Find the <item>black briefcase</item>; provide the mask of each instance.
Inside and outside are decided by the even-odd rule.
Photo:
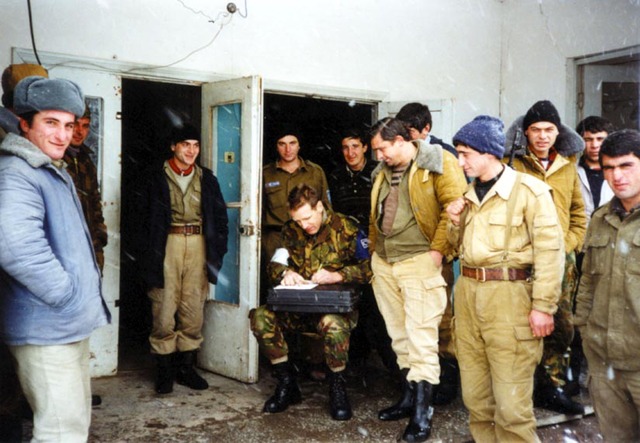
[[[357,305],[361,292],[360,285],[338,284],[332,284],[330,285],[319,285],[311,289],[279,288],[270,288],[268,292],[267,303],[268,308],[274,311],[282,311],[306,313],[348,313],[357,309]]]

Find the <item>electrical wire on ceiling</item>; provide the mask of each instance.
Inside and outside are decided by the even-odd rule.
[[[219,28],[213,36],[211,40],[204,45],[190,52],[183,57],[171,63],[165,65],[131,69],[129,72],[142,71],[147,71],[162,68],[167,68],[175,65],[187,59],[196,53],[205,49],[213,44],[221,32],[224,27],[230,23],[236,11],[241,17],[246,18],[248,15],[247,0],[245,0],[244,10],[244,14],[239,11],[234,3],[228,3],[225,11],[220,11],[215,19],[206,14],[201,10],[196,10],[186,5],[183,0],[177,0],[182,6],[195,14],[204,16],[211,24],[219,23]]]
[[[33,51],[38,64],[42,65],[40,61],[36,47],[33,28],[32,12],[31,7],[31,0],[27,0],[28,9],[28,13],[30,32]]]
[[[241,12],[234,3],[228,3],[225,11],[220,11],[214,19],[200,10],[196,10],[186,5],[183,0],[177,0],[182,6],[197,15],[201,15],[207,19],[211,24],[218,24],[219,28],[208,42],[202,46],[195,49],[176,61],[165,65],[141,67],[131,69],[127,72],[144,71],[148,71],[161,68],[165,68],[173,66],[187,59],[196,53],[205,49],[213,44],[225,26],[229,24],[236,13],[243,18],[248,18],[248,11],[247,0],[244,0],[244,12]],[[32,14],[31,0],[27,0],[29,24],[33,51],[38,64],[42,65],[36,47]],[[111,69],[92,63],[84,63],[107,71],[111,71]],[[63,62],[53,66],[63,66],[67,63]]]

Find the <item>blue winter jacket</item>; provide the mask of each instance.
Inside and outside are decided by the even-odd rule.
[[[94,329],[110,322],[110,314],[102,296],[100,276],[89,234],[72,180],[66,171],[56,168],[49,157],[25,138],[14,134],[8,134],[0,146],[0,335],[8,345],[53,345],[71,343],[87,338]]]

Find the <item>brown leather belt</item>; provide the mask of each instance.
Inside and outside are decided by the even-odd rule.
[[[170,227],[169,234],[180,234],[188,236],[191,235],[200,235],[202,231],[201,226],[197,225],[174,225]]]
[[[507,281],[528,280],[531,276],[531,269],[499,268],[484,268],[482,267],[476,268],[461,266],[461,272],[463,276],[471,278],[481,282],[490,281]]]

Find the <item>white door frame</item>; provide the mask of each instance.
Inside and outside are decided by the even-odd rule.
[[[84,70],[86,72],[97,72],[114,76],[118,79],[126,78],[201,86],[206,83],[228,80],[236,77],[186,69],[159,67],[137,63],[95,58],[48,52],[39,52],[39,57],[45,68],[54,73],[57,68]],[[119,158],[121,154],[120,133],[116,136],[105,131],[103,145],[110,150],[108,155],[111,160],[103,162],[104,168],[109,168],[110,180],[103,185],[103,199],[108,201],[110,215],[107,221],[110,237],[106,253],[108,262],[114,270],[120,267],[120,244],[110,236],[120,232],[120,180],[121,172]],[[264,79],[263,84],[264,92],[277,94],[296,95],[315,98],[348,101],[354,100],[378,106],[378,116],[382,117],[385,108],[383,102],[388,99],[388,93],[383,92],[335,87],[331,87]],[[116,313],[119,296],[119,273],[110,273],[110,278],[105,277],[105,293],[109,293],[115,305],[111,313]],[[23,48],[12,48],[12,63],[38,63],[32,50]],[[120,108],[110,107],[106,109],[110,101],[108,97],[103,97],[105,101],[105,118],[120,120]],[[104,351],[117,358],[117,322],[111,325],[114,332],[110,350]],[[92,373],[92,376],[115,375],[118,367],[114,366],[104,373]],[[257,356],[257,346],[254,340],[249,342],[250,352]],[[121,89],[112,91],[119,105]],[[252,140],[253,145],[262,140]],[[253,375],[246,379],[255,381]],[[259,220],[256,229],[260,231]],[[255,197],[261,202],[259,194]],[[204,162],[212,159],[203,158]],[[118,316],[113,315],[116,322]]]

